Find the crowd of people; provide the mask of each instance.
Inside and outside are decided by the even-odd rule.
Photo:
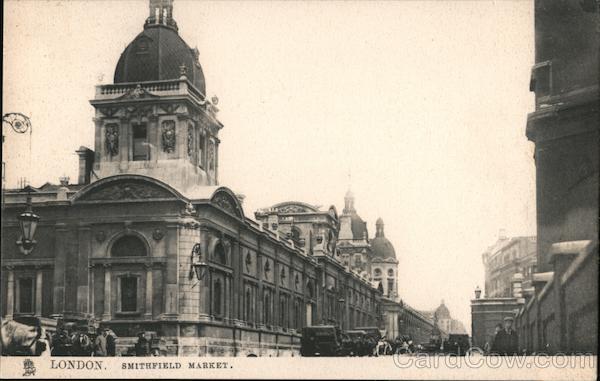
[[[98,356],[103,357],[116,355],[116,346],[118,338],[111,329],[103,328],[97,328],[94,336],[87,331],[87,327],[77,327],[72,324],[67,324],[58,327],[52,338],[52,356]]]

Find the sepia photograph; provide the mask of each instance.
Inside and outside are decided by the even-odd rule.
[[[2,210],[0,272],[0,378],[355,379],[479,379],[596,380],[598,331],[600,91],[600,0],[400,0],[396,1],[326,0],[7,0],[3,2]]]

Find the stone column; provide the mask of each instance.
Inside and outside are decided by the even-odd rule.
[[[165,243],[167,260],[165,269],[164,270],[164,282],[165,286],[164,290],[165,294],[164,301],[165,303],[163,316],[167,319],[176,319],[179,312],[179,305],[178,298],[179,292],[178,287],[178,269],[179,263],[178,259],[179,247],[179,227],[177,223],[169,223],[167,226],[167,233],[165,236]]]
[[[104,142],[104,137],[102,136],[103,118],[94,117],[92,119],[95,125],[95,147],[94,156],[95,154],[94,163],[94,167],[97,171],[100,166],[100,162],[101,158],[104,162],[104,154],[105,150],[103,146]],[[95,112],[98,113],[98,111]]]
[[[157,114],[152,113],[152,114],[148,116],[147,133],[147,140],[150,145],[148,147],[151,161],[156,162],[159,158],[162,152],[160,139],[160,135],[158,121],[159,119]]]
[[[89,225],[80,224],[78,229],[77,272],[77,290],[76,311],[81,314],[86,314],[89,310],[89,259],[91,255],[91,229]]]
[[[14,269],[12,266],[7,268],[8,272],[7,296],[6,320],[12,320],[14,312],[15,291],[14,282]]]
[[[258,277],[259,282],[258,285],[258,294],[256,300],[256,306],[257,310],[255,316],[256,322],[263,325],[266,324],[265,320],[263,304],[264,302],[264,296],[262,275],[263,267],[262,259],[262,255],[260,251],[260,241],[259,243],[257,253]]]
[[[63,223],[57,223],[55,230],[56,237],[55,250],[56,255],[55,259],[53,280],[54,284],[53,293],[53,316],[57,317],[62,315],[65,308],[65,277],[67,262],[67,253],[68,249],[67,240],[67,226]]]
[[[88,267],[89,275],[89,279],[90,285],[88,289],[89,297],[88,309],[88,313],[94,316],[95,312],[95,284],[94,269],[93,265],[89,265]]]
[[[150,320],[152,319],[153,313],[152,309],[153,305],[153,272],[152,265],[153,264],[149,263],[145,265],[146,271],[146,277],[145,300],[145,311],[144,318]]]
[[[202,271],[205,271],[204,276],[201,280],[194,280],[199,282],[198,283],[197,287],[200,294],[198,311],[200,320],[210,321],[211,307],[210,286],[211,288],[210,277],[208,268],[206,268]],[[208,262],[208,251],[210,235],[209,230],[204,226],[200,226],[200,242],[203,261]],[[195,273],[193,277],[196,277]]]
[[[223,301],[224,303],[224,318],[228,320],[230,317],[230,306],[232,302],[231,297],[230,288],[230,284],[231,280],[229,274],[225,274],[224,283]]]
[[[36,268],[36,275],[35,298],[35,316],[41,317],[42,313],[42,298],[43,280],[43,276],[41,268]]]
[[[104,306],[102,318],[103,321],[111,320],[112,315],[111,308],[111,276],[112,274],[110,265],[106,264],[104,267]]]

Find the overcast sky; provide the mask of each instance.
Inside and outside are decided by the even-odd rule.
[[[533,62],[533,5],[531,1],[311,2],[175,1],[173,14],[188,45],[198,47],[209,96],[218,95],[221,121],[220,184],[246,194],[245,209],[248,216],[256,209],[290,199],[343,209],[343,196],[351,184],[359,214],[368,222],[371,236],[377,216],[384,219],[386,236],[393,242],[400,264],[400,295],[417,309],[434,309],[444,298],[453,316],[462,320],[470,331],[470,300],[476,285],[483,287],[482,251],[495,242],[500,227],[510,235],[535,234],[535,188],[533,146],[525,137],[526,114],[533,110],[533,96],[528,90],[530,69]],[[111,83],[119,54],[141,30],[148,11],[147,1],[11,1],[5,2],[3,68],[3,113],[16,110],[32,117],[33,137],[18,135],[4,128],[7,187],[16,186],[18,177],[27,177],[33,186],[56,181],[63,173],[77,180],[77,148],[82,145],[93,148],[93,109],[89,103],[97,83]]]

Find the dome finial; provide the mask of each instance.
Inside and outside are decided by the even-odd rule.
[[[376,237],[384,237],[384,223],[381,217],[377,219],[376,224]]]
[[[170,26],[177,29],[176,23],[173,19],[173,0],[149,0],[149,16],[146,21],[146,25],[156,24],[160,24]]]
[[[343,212],[345,214],[349,214],[354,213],[356,212],[354,206],[354,195],[349,187],[344,197],[345,205]]]

